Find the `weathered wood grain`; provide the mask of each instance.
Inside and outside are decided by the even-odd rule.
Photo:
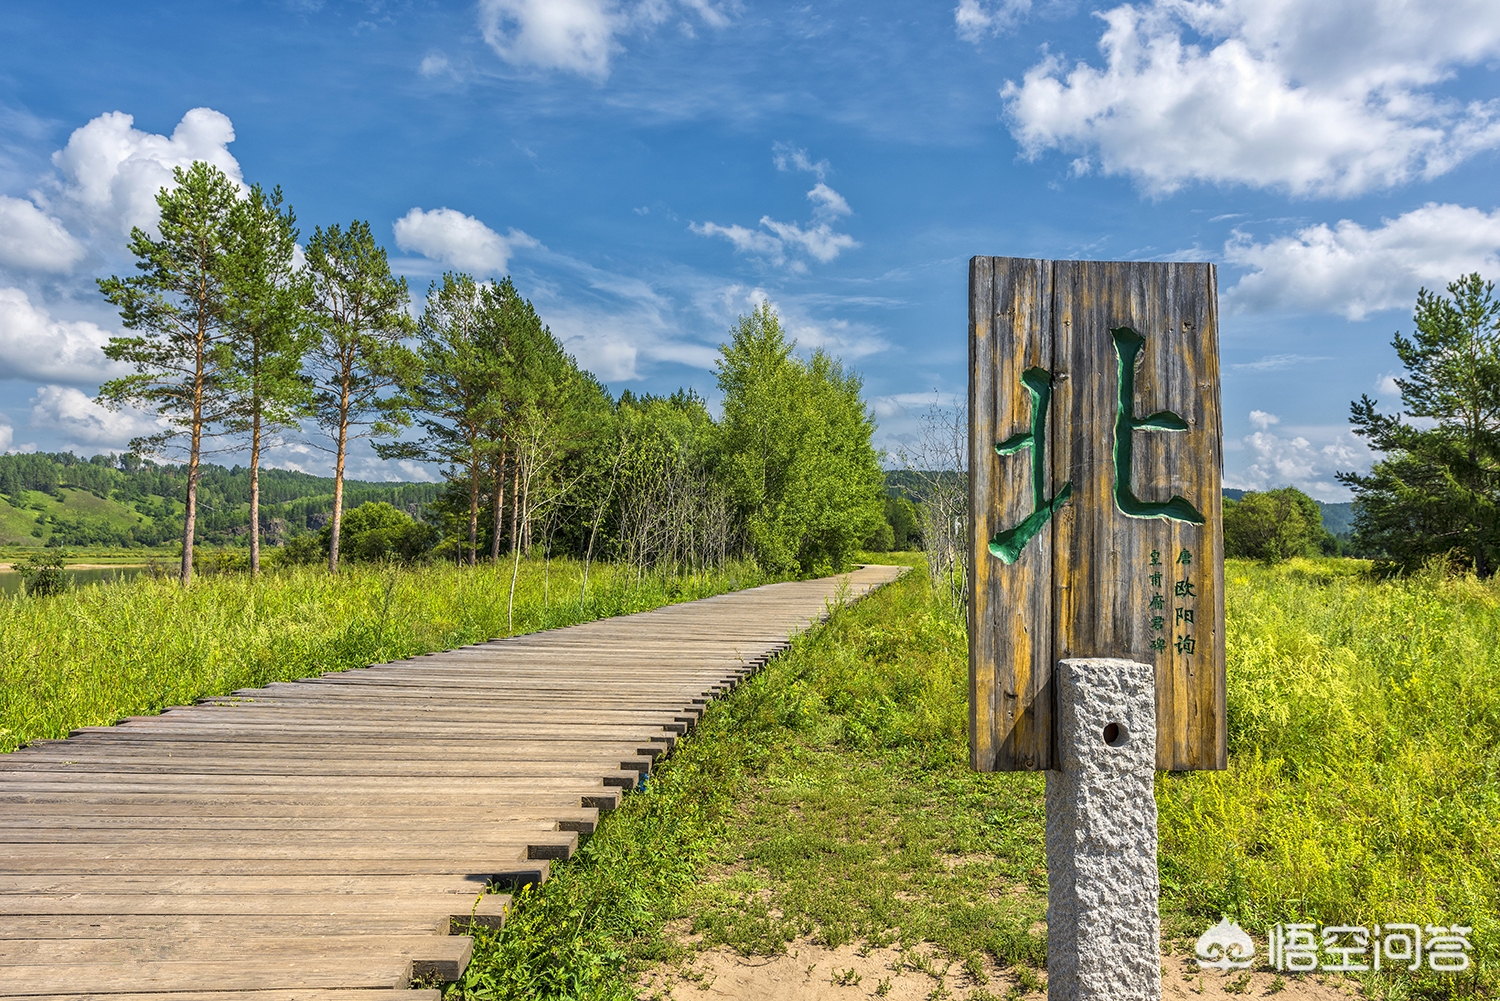
[[[1038,329],[981,328],[973,319],[974,383],[994,382],[994,390],[970,389],[976,404],[990,393],[1021,398],[1010,372],[977,363],[983,358],[1027,351],[1047,332],[1053,391],[1048,424],[1048,496],[1071,483],[1071,495],[1013,566],[989,556],[983,548],[998,511],[1010,525],[1030,499],[1031,482],[1017,483],[1022,456],[997,457],[979,439],[994,436],[988,413],[971,410],[976,611],[1002,606],[1012,623],[992,615],[987,625],[994,639],[971,636],[971,674],[1019,693],[1027,677],[1050,679],[1055,663],[1066,657],[1123,657],[1157,666],[1159,769],[1213,769],[1226,767],[1221,509],[1222,440],[1218,363],[1216,277],[1212,264],[1049,261],[978,258],[994,276],[1027,269],[1050,276],[1050,313],[1038,315],[1023,291],[996,283],[988,306],[975,299],[970,307],[997,316],[1024,313]],[[995,718],[989,741],[1013,740],[1025,753],[996,755],[990,768],[1006,770],[1050,767],[1053,758],[1049,695],[1039,690],[1032,704],[1035,731]],[[1014,618],[1033,619],[1044,603],[1051,623],[1046,655],[1022,646]],[[1122,442],[1129,446],[1129,483],[1120,476]],[[975,747],[986,739],[975,717]],[[1134,365],[1122,372],[1120,358],[1131,355]]]
[[[1043,530],[1026,546],[1016,563],[1006,566],[990,552],[990,543],[999,533],[1019,525],[1034,512],[1037,489],[1032,450],[1000,457],[996,445],[1033,429],[1033,396],[1021,379],[1028,369],[1050,369],[1052,349],[1052,274],[1047,262],[1005,258],[975,258],[971,263],[971,371],[970,494],[973,588],[970,609],[972,762],[979,771],[1046,768],[1050,762],[1052,621],[1047,592],[1052,572],[1050,531]],[[1040,484],[1044,497],[1055,496],[1057,482]],[[1031,447],[1046,449],[1046,438]]]

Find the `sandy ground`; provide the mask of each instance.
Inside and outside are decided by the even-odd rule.
[[[932,950],[924,948],[903,956],[898,947],[876,949],[847,945],[832,950],[801,939],[791,944],[783,956],[746,958],[724,948],[699,951],[685,965],[659,967],[641,979],[640,997],[677,1001],[705,1001],[722,998],[740,1001],[859,1001],[866,998],[906,1001],[946,998],[967,1001],[980,989],[997,998],[1044,998],[1036,991],[1024,992],[1015,973],[986,964],[984,984],[973,981],[960,966],[936,959]],[[1355,982],[1332,977],[1284,977],[1278,988],[1271,972],[1252,972],[1247,982],[1239,972],[1200,971],[1190,955],[1163,955],[1163,998],[1177,1001],[1239,997],[1274,997],[1279,1001],[1343,1001],[1364,996]]]

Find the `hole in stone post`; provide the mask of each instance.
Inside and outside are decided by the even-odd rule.
[[[1110,722],[1103,728],[1103,737],[1106,744],[1112,747],[1121,747],[1128,743],[1129,733],[1125,725],[1119,722]]]

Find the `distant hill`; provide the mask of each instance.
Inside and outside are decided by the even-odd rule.
[[[135,456],[98,455],[87,461],[69,453],[0,455],[0,546],[157,546],[181,539],[187,471],[184,466],[152,463]],[[333,479],[280,469],[261,469],[261,519],[268,543],[275,544],[288,536],[321,528],[332,513]],[[206,464],[200,467],[198,540],[218,544],[230,543],[249,534],[249,470]],[[367,501],[385,501],[414,515],[439,495],[441,484],[345,480],[345,506],[349,509]]]

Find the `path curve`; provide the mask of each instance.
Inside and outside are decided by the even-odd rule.
[[[108,998],[112,1001],[361,1001],[435,999],[438,992],[406,990],[413,977],[457,978],[471,957],[467,923],[500,924],[509,894],[484,890],[545,879],[549,861],[569,858],[579,840],[700,717],[708,701],[734,688],[839,600],[853,600],[900,575],[901,567],[868,566],[843,576],[774,585],[296,682],[280,683],[34,744],[0,757],[0,997]]]

